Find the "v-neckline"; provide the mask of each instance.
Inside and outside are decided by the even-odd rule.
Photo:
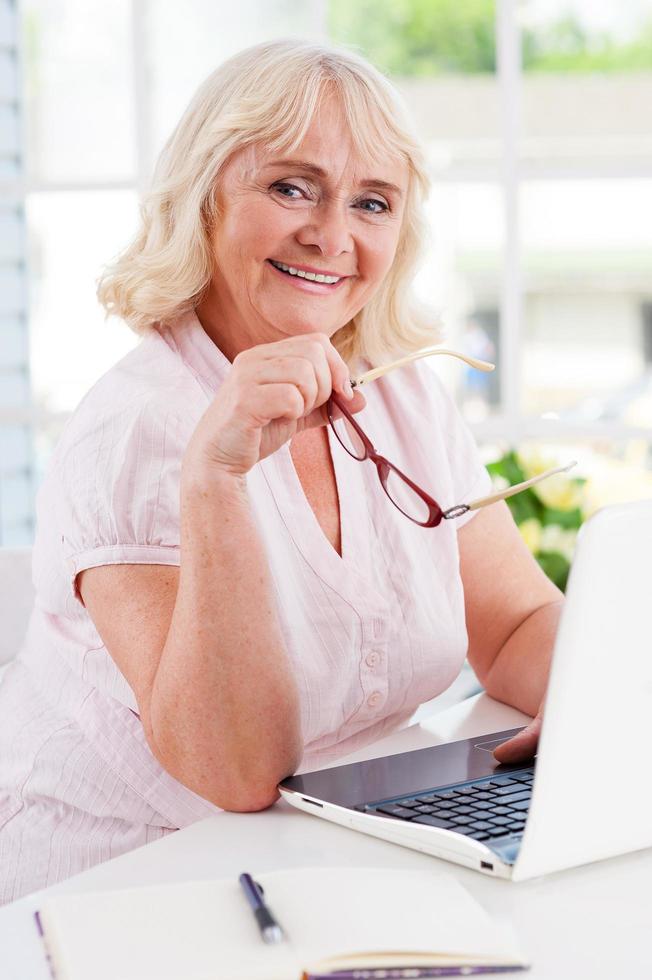
[[[267,485],[293,543],[308,565],[336,592],[345,596],[365,594],[370,605],[384,607],[386,600],[377,588],[372,545],[374,531],[371,513],[374,505],[364,468],[371,465],[354,460],[339,444],[329,425],[327,432],[339,502],[341,555],[335,549],[325,535],[307,498],[292,459],[288,443],[257,464]],[[160,327],[159,332],[176,347],[208,398],[212,398],[231,368],[231,363],[208,335],[193,310],[184,315],[171,327]]]
[[[342,558],[342,519],[339,488],[337,484],[331,450],[326,426],[314,427],[292,438],[289,442],[290,455],[304,494],[327,540]]]
[[[355,507],[355,499],[368,500],[368,495],[361,463],[349,457],[327,427],[328,441],[339,503],[341,556],[326,536],[304,491],[287,443],[259,464],[288,531],[295,545],[306,561],[335,591],[359,591],[362,583],[379,599],[374,583],[371,547],[371,519],[366,507],[362,512]]]
[[[330,433],[326,427],[328,449],[331,459],[338,503],[340,540],[340,554],[333,546],[327,537],[306,494],[298,472],[291,451],[289,442],[280,450],[287,456],[289,477],[296,495],[297,502],[306,516],[310,515],[311,536],[317,544],[317,537],[320,541],[319,550],[327,549],[337,563],[350,564],[352,555],[355,551],[350,538],[352,529],[357,523],[349,520],[348,495],[344,491],[344,475],[339,472],[334,456]]]

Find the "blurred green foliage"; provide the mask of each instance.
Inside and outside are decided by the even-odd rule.
[[[475,73],[495,71],[494,0],[391,0],[387,3],[376,0],[329,0],[329,31],[333,40],[357,46],[382,70],[395,75],[424,76],[449,72]]]
[[[496,66],[495,23],[495,0],[348,0],[329,0],[328,10],[330,35],[334,41],[354,46],[367,56],[383,71],[396,76],[429,76],[447,73],[492,73]],[[552,71],[569,72],[640,70],[652,68],[652,8],[649,19],[643,23],[638,36],[628,41],[618,41],[607,33],[590,32],[575,15],[569,14],[536,29],[524,27],[522,33],[522,58],[525,71]]]
[[[577,533],[585,517],[582,506],[582,492],[586,479],[578,477],[569,477],[561,474],[507,499],[507,504],[526,543],[546,575],[564,592],[566,587]],[[488,474],[505,486],[520,483],[544,471],[542,465],[531,466],[511,449],[499,459],[487,465]],[[554,481],[551,488],[549,481]]]
[[[567,16],[553,23],[542,32],[523,31],[523,63],[525,70],[571,72],[592,72],[646,70],[652,68],[652,8],[648,20],[641,27],[637,37],[627,42],[619,42],[607,33],[589,33],[575,16]]]

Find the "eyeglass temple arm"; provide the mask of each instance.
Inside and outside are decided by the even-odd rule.
[[[472,510],[476,510],[512,496],[521,492],[553,475],[567,471],[576,465],[576,460],[565,465],[548,470],[541,474],[520,483],[511,486],[502,491],[475,500],[465,505],[459,505],[446,511],[444,516],[458,516],[458,513],[451,514],[451,511],[458,511],[458,507],[463,507],[465,512]]]
[[[434,355],[447,355],[455,357],[475,368],[482,371],[489,372],[495,370],[495,364],[477,359],[453,350],[436,347],[429,347],[412,353],[398,360],[366,372],[357,379],[351,381],[352,387],[357,387],[375,380],[394,369],[416,360]]]

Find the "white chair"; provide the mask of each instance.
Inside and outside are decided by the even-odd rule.
[[[34,599],[34,591],[31,578],[31,547],[22,548],[0,548],[0,680],[7,665],[19,651],[24,638]]]

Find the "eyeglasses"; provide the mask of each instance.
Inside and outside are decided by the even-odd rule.
[[[460,517],[470,511],[479,509],[519,493],[555,474],[567,471],[574,466],[575,462],[549,470],[528,480],[511,486],[503,490],[467,503],[453,505],[445,510],[425,491],[387,459],[378,453],[370,440],[340,397],[332,392],[326,407],[329,422],[338,441],[350,456],[359,461],[371,460],[375,464],[382,487],[390,501],[409,519],[423,527],[437,527],[441,521]],[[481,370],[493,370],[494,365],[451,351],[440,348],[426,348],[389,365],[369,371],[351,384],[355,387],[374,380],[393,369],[416,359],[434,354],[447,354],[458,358]]]

